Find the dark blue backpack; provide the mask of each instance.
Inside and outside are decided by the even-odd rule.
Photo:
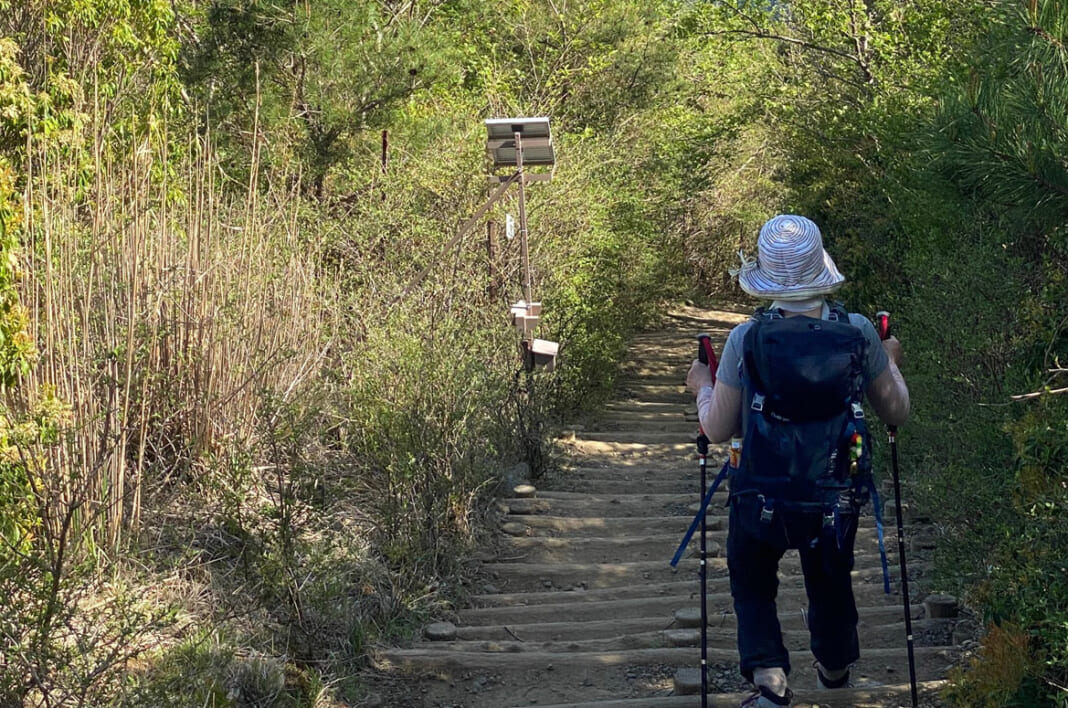
[[[871,443],[863,411],[863,366],[868,342],[859,328],[852,325],[842,305],[833,303],[828,320],[800,316],[786,317],[781,310],[757,310],[745,335],[740,366],[743,391],[743,444],[737,468],[726,462],[705,496],[670,565],[676,566],[721,482],[730,478],[730,503],[734,505],[740,524],[770,542],[792,547],[818,540],[790,535],[786,518],[806,520],[820,514],[824,538],[842,540],[842,514],[855,514],[872,497],[886,594],[890,589],[880,505],[872,474]]]
[[[751,497],[759,504],[759,521],[770,524],[777,511],[821,513],[833,525],[839,512],[853,511],[866,500],[871,484],[871,446],[863,410],[863,366],[867,342],[861,330],[851,324],[842,306],[835,304],[828,320],[800,316],[786,317],[778,310],[758,310],[744,338],[741,368],[743,391],[743,442],[740,466],[731,473],[731,498],[741,500]]]

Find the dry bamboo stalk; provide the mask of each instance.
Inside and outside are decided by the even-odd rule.
[[[190,454],[197,457],[211,450],[221,435],[250,441],[256,429],[257,386],[276,388],[286,400],[316,372],[325,354],[318,332],[329,322],[315,298],[314,254],[301,253],[297,210],[289,208],[298,192],[257,194],[261,140],[257,126],[249,186],[242,203],[220,199],[210,139],[190,139],[190,161],[181,168],[189,202],[179,213],[168,208],[166,183],[152,184],[152,164],[166,159],[162,153],[120,154],[106,149],[104,132],[93,125],[92,170],[95,176],[88,222],[80,224],[74,203],[73,169],[57,151],[29,142],[30,183],[23,197],[43,247],[29,250],[31,272],[39,276],[26,286],[36,335],[45,346],[41,361],[27,379],[34,391],[53,384],[57,395],[71,404],[76,421],[73,448],[47,451],[53,471],[81,470],[89,504],[82,523],[102,521],[108,543],[115,548],[140,520],[153,435],[170,434],[154,428],[157,412],[189,437]],[[61,483],[62,504],[77,504],[81,491]],[[174,410],[153,409],[168,396],[180,402]],[[124,357],[107,357],[121,341]],[[245,224],[238,230],[228,230],[235,217]],[[259,200],[268,198],[271,208],[263,210]]]

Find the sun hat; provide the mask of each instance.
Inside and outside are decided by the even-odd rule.
[[[815,223],[803,216],[787,214],[777,216],[767,221],[760,230],[757,245],[758,252],[757,259],[747,258],[744,251],[739,251],[741,267],[730,271],[731,275],[737,275],[740,287],[747,293],[756,297],[784,300],[798,300],[831,293],[840,287],[845,281],[829,254],[824,250],[820,231]]]

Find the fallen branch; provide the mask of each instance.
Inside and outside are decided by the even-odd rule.
[[[1047,395],[1054,395],[1068,393],[1068,387],[1063,387],[1063,388],[1033,392],[1026,394],[1014,395],[1010,397],[1013,400],[1022,400],[1035,398]]]

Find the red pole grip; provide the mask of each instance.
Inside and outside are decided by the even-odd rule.
[[[717,360],[710,340],[710,336],[706,334],[700,334],[698,337],[699,346],[698,351],[698,358],[701,363],[708,365],[711,373],[713,385],[716,381]]]
[[[879,311],[876,315],[876,327],[880,340],[886,340],[891,336],[890,315],[888,311]]]

